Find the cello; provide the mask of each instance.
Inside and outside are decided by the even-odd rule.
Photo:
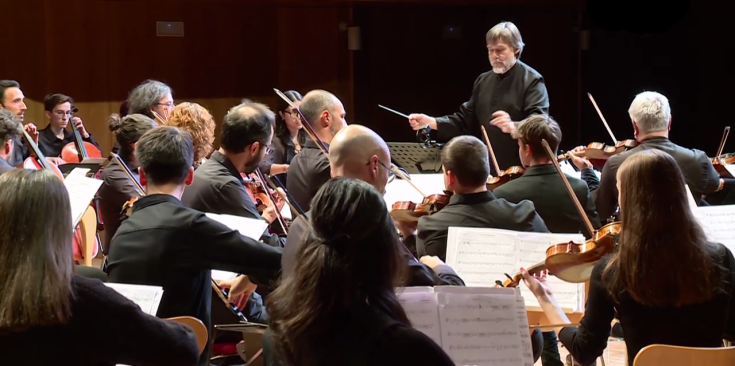
[[[79,163],[88,158],[102,158],[102,154],[100,149],[92,143],[84,141],[79,130],[74,123],[73,118],[73,113],[75,113],[79,110],[76,108],[71,108],[72,115],[69,117],[75,141],[67,144],[62,148],[61,155],[62,160],[68,163]]]
[[[615,250],[617,239],[621,230],[621,222],[611,222],[598,230],[595,230],[556,160],[546,140],[542,140],[542,144],[555,167],[576,207],[581,218],[586,227],[593,236],[583,244],[579,244],[571,242],[552,245],[546,251],[546,256],[545,260],[529,267],[527,271],[533,275],[546,270],[551,274],[564,281],[572,283],[581,283],[589,280],[594,265],[602,258]],[[518,272],[512,276],[506,274],[507,278],[504,282],[496,281],[497,285],[501,287],[517,287],[522,279],[522,274]]]

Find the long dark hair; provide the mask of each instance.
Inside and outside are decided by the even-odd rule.
[[[112,114],[108,120],[108,127],[115,137],[119,147],[118,154],[125,160],[130,161],[133,157],[134,144],[140,139],[144,133],[156,127],[156,122],[148,116],[141,114],[130,114],[123,117],[117,114]]]
[[[276,119],[275,134],[286,147],[290,147],[292,149],[296,149],[292,141],[291,136],[285,121],[281,116],[282,111],[284,113],[291,106],[279,97],[277,100],[277,108]],[[287,98],[293,102],[302,100],[303,98],[299,92],[294,90],[289,90],[283,93]],[[306,141],[307,135],[303,128],[300,128],[297,134],[297,140],[302,148]]]
[[[696,220],[689,206],[684,178],[675,160],[667,153],[657,150],[648,150],[633,155],[624,162],[617,172],[617,178],[620,188],[620,205],[622,228],[619,240],[619,249],[612,257],[603,271],[603,277],[612,298],[619,302],[625,292],[635,301],[646,306],[655,307],[680,306],[705,302],[713,297],[721,289],[722,269],[717,263],[718,248],[707,241],[704,231]]]
[[[69,195],[64,183],[48,170],[35,170],[15,169],[0,176],[0,262],[3,271],[0,282],[0,333],[20,332],[35,327],[65,324],[72,315],[71,303],[74,297],[71,285],[73,273],[72,242],[72,221]]]
[[[340,340],[340,330],[350,317],[350,310],[363,305],[373,307],[399,322],[411,326],[395,294],[395,287],[404,284],[407,265],[401,254],[394,224],[388,214],[384,199],[373,187],[363,181],[340,177],[332,179],[323,185],[312,202],[310,229],[304,245],[298,250],[295,268],[287,273],[279,286],[268,298],[269,323],[277,356],[285,366],[309,366],[333,364],[333,345]]]

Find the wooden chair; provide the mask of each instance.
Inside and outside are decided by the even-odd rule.
[[[176,322],[185,325],[189,327],[193,330],[196,337],[198,346],[200,353],[204,351],[209,338],[207,329],[203,323],[198,319],[188,316],[183,316],[179,317],[176,317],[164,319],[166,320]]]
[[[634,366],[699,366],[703,365],[712,366],[728,366],[735,365],[735,347],[704,348],[686,347],[655,344],[642,348],[634,359]]]

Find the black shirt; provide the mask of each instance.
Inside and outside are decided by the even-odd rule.
[[[63,147],[70,143],[76,142],[73,132],[65,129],[63,130],[64,134],[64,139],[59,139],[53,132],[50,125],[48,125],[43,129],[39,130],[38,145],[42,153],[47,157],[60,157]],[[92,143],[100,150],[99,146],[90,133],[88,138],[83,138],[83,141]]]
[[[0,158],[0,175],[1,175],[15,168],[13,167],[15,166],[10,165],[6,160],[1,157]]]
[[[610,333],[611,325],[616,309],[624,332],[629,365],[633,365],[634,358],[642,348],[652,344],[661,344],[692,347],[721,347],[723,338],[735,335],[735,300],[733,296],[735,289],[735,259],[730,251],[721,244],[711,244],[717,246],[719,250],[718,262],[726,271],[727,282],[723,282],[724,292],[705,302],[680,307],[652,308],[638,303],[625,293],[620,303],[614,302],[608,293],[601,275],[610,257],[607,257],[597,263],[592,272],[585,312],[579,327],[565,327],[559,333],[559,339],[579,363],[585,365],[590,364],[604,352]]]
[[[53,365],[98,366],[113,366],[123,364],[145,366],[190,366],[195,365],[200,354],[193,331],[188,327],[177,323],[161,320],[142,312],[139,306],[97,280],[75,275],[72,279],[74,298],[72,302],[72,315],[68,323],[63,325],[36,327],[23,332],[0,335],[0,357],[4,365],[42,366]]]
[[[533,202],[537,213],[541,216],[549,231],[553,233],[583,233],[587,239],[591,236],[566,188],[564,183],[552,164],[527,167],[523,175],[493,190],[493,194],[497,197],[505,199],[510,202],[518,203],[525,199]],[[575,177],[567,176],[568,181],[594,229],[599,229],[602,224],[597,214],[591,194],[587,183]]]
[[[321,151],[313,140],[309,139],[304,145],[302,151],[293,158],[290,164],[287,183],[287,189],[290,195],[304,212],[309,211],[311,201],[323,184],[331,178],[331,171],[328,156]]]
[[[182,202],[187,206],[199,211],[220,214],[225,214],[263,220],[255,204],[245,190],[242,176],[236,167],[221,152],[215,151],[210,158],[195,170],[194,179],[191,185],[186,188],[182,197]],[[282,247],[286,239],[265,232],[260,240],[272,246]]]
[[[296,154],[295,146],[291,140],[284,142],[277,136],[273,136],[272,143],[271,143],[273,151],[259,166],[264,175],[271,175],[271,166],[274,164],[284,164],[289,165]],[[277,174],[276,176],[284,186],[287,184],[287,174]]]
[[[436,118],[437,124],[437,140],[445,142],[458,135],[472,135],[485,142],[480,126],[484,126],[487,132],[500,168],[506,169],[512,166],[521,166],[517,142],[508,134],[504,133],[497,127],[490,125],[490,121],[494,118],[492,114],[500,110],[507,112],[512,121],[520,121],[533,114],[548,114],[549,106],[549,100],[543,77],[535,70],[519,60],[512,68],[502,75],[495,74],[492,70],[481,74],[476,80],[469,100],[460,106],[460,110],[453,114]],[[491,166],[491,174],[496,175],[494,166]]]
[[[614,213],[618,204],[618,193],[616,185],[616,178],[617,170],[628,157],[645,150],[654,149],[663,151],[671,155],[678,164],[693,196],[698,205],[702,204],[702,195],[715,192],[719,186],[719,175],[704,151],[685,148],[675,144],[665,137],[653,137],[643,141],[636,147],[628,151],[609,157],[602,170],[600,186],[596,193],[595,204],[600,217],[606,219]],[[663,185],[664,184],[666,177],[661,177]]]
[[[492,192],[485,191],[468,194],[456,194],[451,197],[449,204],[440,211],[429,216],[422,216],[418,221],[416,246],[419,257],[426,255],[436,256],[446,262],[446,251],[448,230],[450,226],[481,228],[493,228],[520,231],[549,233],[542,219],[535,210],[534,204],[529,201],[522,201],[517,204],[511,203],[503,199],[496,198]]]
[[[176,197],[158,194],[145,196],[135,203],[131,216],[122,222],[110,246],[108,261],[109,282],[162,286],[164,291],[157,314],[158,317],[192,316],[201,320],[211,332],[211,268],[249,275],[253,281],[265,283],[275,279],[280,269],[281,250],[243,236],[237,232],[209,218],[203,213],[184,206]],[[206,365],[209,352],[207,349],[202,355],[199,365]]]

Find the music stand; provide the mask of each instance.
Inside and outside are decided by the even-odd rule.
[[[85,176],[92,177],[99,171],[103,164],[95,163],[68,163],[62,164],[58,166],[59,169],[65,177],[73,170],[76,168],[89,169],[91,170]]]
[[[442,170],[440,155],[441,149],[440,145],[428,147],[419,143],[389,142],[387,144],[391,153],[392,158],[398,166],[403,168],[410,174],[433,174],[440,173]]]

